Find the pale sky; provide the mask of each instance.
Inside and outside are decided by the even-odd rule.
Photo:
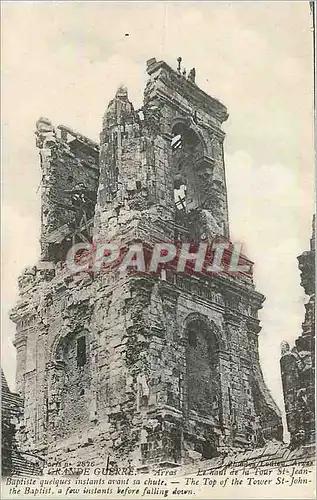
[[[152,57],[163,59],[176,68],[178,56],[182,56],[184,65],[188,70],[195,66],[197,74],[196,82],[202,89],[221,100],[228,108],[230,118],[224,125],[227,136],[225,143],[231,238],[243,244],[244,251],[255,263],[255,281],[258,290],[266,295],[267,299],[261,312],[260,353],[265,380],[279,406],[283,407],[279,363],[281,340],[287,340],[292,343],[300,333],[304,315],[305,296],[301,288],[296,256],[309,247],[313,209],[313,105],[312,22],[308,2],[178,2],[99,2],[33,2],[2,2],[2,189],[3,201],[2,243],[2,364],[10,386],[14,390],[15,366],[15,350],[12,345],[14,326],[8,318],[8,311],[17,299],[17,277],[25,266],[35,264],[39,255],[40,196],[37,191],[41,176],[34,134],[36,120],[41,116],[48,117],[55,125],[64,124],[98,141],[103,113],[119,85],[123,83],[128,86],[130,97],[136,107],[140,106],[146,77],[146,60]]]

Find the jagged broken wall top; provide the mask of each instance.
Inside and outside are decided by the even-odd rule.
[[[174,196],[174,189],[181,184],[186,185],[187,225],[191,223],[199,226],[200,234],[196,235],[199,239],[202,233],[229,235],[227,200],[223,151],[224,132],[221,128],[222,123],[228,116],[225,106],[198,88],[192,72],[187,78],[181,70],[175,71],[164,62],[153,59],[148,61],[147,71],[150,77],[144,92],[144,106],[139,110],[134,110],[125,88],[120,88],[115,97],[110,103],[104,118],[101,136],[100,165],[100,180],[96,213],[96,233],[103,233],[107,229],[114,237],[127,230],[120,225],[114,230],[115,218],[121,217],[125,225],[132,221],[139,226],[140,235],[145,236],[146,231],[142,229],[142,222],[138,221],[141,211],[143,220],[147,226],[155,221],[152,226],[153,236],[158,229],[159,218],[165,221],[161,233],[157,238],[168,237],[173,238],[173,232],[168,229],[177,221]],[[182,148],[177,151],[171,146],[172,138],[181,135]]]
[[[42,259],[47,260],[62,260],[71,244],[88,237],[119,238],[128,233],[129,237],[147,237],[151,233],[153,239],[175,239],[175,222],[197,240],[210,240],[216,235],[229,236],[229,227],[223,145],[225,134],[220,126],[228,117],[227,108],[217,100],[209,96],[196,85],[194,68],[187,76],[179,65],[176,72],[164,62],[150,59],[146,68],[150,77],[144,92],[144,104],[141,109],[135,110],[124,87],[119,88],[105,113],[100,138],[100,152],[97,144],[61,125],[55,129],[47,119],[40,119],[37,124],[37,144],[39,148],[43,174],[42,181]],[[175,188],[186,185],[186,195],[181,203],[186,204],[186,210],[178,210],[175,204]],[[171,146],[173,137],[180,135],[183,148],[177,150]]]
[[[123,458],[135,451],[142,460],[180,460],[182,449],[196,447],[204,457],[213,453],[215,438],[250,447],[272,437],[281,438],[281,421],[279,412],[264,382],[259,362],[258,339],[260,328],[258,314],[265,297],[255,290],[252,278],[217,275],[209,278],[188,275],[156,276],[119,276],[112,269],[107,273],[70,273],[58,265],[50,271],[33,268],[19,277],[20,298],[10,317],[17,325],[15,344],[17,351],[17,389],[24,399],[24,427],[21,431],[23,446],[59,454],[68,453],[74,457],[85,448],[91,459],[110,452]],[[220,125],[228,117],[226,107],[196,87],[194,70],[186,77],[180,66],[176,72],[163,62],[149,60],[148,65],[149,81],[145,90],[144,106],[138,111],[133,108],[125,88],[120,88],[105,113],[100,146],[64,127],[55,128],[45,119],[38,120],[37,135],[43,170],[42,197],[42,258],[59,262],[73,243],[100,237],[128,242],[139,239],[143,241],[174,240],[176,235],[208,242],[216,235],[229,237],[223,149],[224,134]],[[175,192],[185,185],[186,193],[179,205],[174,201]],[[214,337],[212,367],[209,363],[208,342]],[[203,406],[203,391],[210,400]],[[216,381],[211,388],[209,377]]]
[[[49,120],[42,118],[37,121],[36,143],[39,150],[42,173],[41,189],[42,195],[41,218],[42,228],[41,237],[42,259],[57,261],[64,259],[67,250],[78,238],[77,234],[89,235],[89,226],[94,214],[98,186],[99,170],[99,146],[94,142],[64,126],[53,127]]]

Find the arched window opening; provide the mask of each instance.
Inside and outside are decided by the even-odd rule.
[[[200,141],[196,133],[185,124],[183,123],[179,123],[174,126],[172,130],[172,134],[171,145],[174,150],[179,149],[190,149],[196,148]]]
[[[200,192],[199,181],[195,167],[199,158],[203,155],[203,146],[197,134],[184,123],[178,123],[173,127],[171,137],[172,159],[172,166],[174,174],[174,197],[176,212],[176,220],[181,225],[187,226],[186,216],[184,220],[184,215],[198,208],[200,204],[199,193]]]
[[[220,390],[218,364],[218,342],[212,330],[203,320],[195,319],[188,324],[186,328],[187,347],[186,352],[187,397],[188,407],[189,411],[194,411],[199,415],[206,417],[219,418],[219,412]]]

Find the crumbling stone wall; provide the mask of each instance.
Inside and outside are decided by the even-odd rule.
[[[279,412],[264,383],[258,357],[259,311],[265,298],[255,290],[252,275],[229,276],[225,273],[211,277],[178,274],[169,268],[164,276],[127,274],[122,276],[113,268],[104,273],[70,273],[61,261],[61,255],[74,242],[92,237],[94,241],[105,238],[126,245],[139,239],[151,246],[158,241],[174,242],[175,238],[211,242],[216,235],[228,238],[229,232],[223,149],[224,133],[220,127],[228,115],[225,106],[199,89],[194,80],[194,71],[187,77],[179,68],[176,72],[166,64],[153,59],[148,62],[149,82],[145,90],[144,105],[139,111],[133,108],[125,88],[120,88],[111,102],[104,117],[100,143],[99,164],[96,159],[97,145],[63,127],[60,139],[47,119],[38,121],[37,135],[44,174],[42,201],[44,218],[42,228],[43,258],[58,263],[53,270],[27,269],[19,279],[20,298],[11,315],[17,326],[15,345],[17,349],[17,389],[24,401],[24,418],[18,435],[25,450],[33,450],[73,463],[78,457],[103,462],[108,455],[119,462],[132,460],[140,466],[151,463],[174,464],[190,461],[193,457],[210,458],[227,446],[253,448],[272,438],[283,438]],[[173,191],[183,184],[187,188],[181,209],[175,202]],[[75,179],[76,188],[69,190],[69,175]],[[173,147],[174,141],[181,141],[181,153]],[[63,212],[58,211],[60,201],[66,206]],[[195,380],[199,387],[194,398]]]
[[[41,215],[42,227],[41,240],[42,260],[57,262],[65,259],[65,255],[72,244],[81,240],[80,235],[90,236],[89,226],[88,222],[93,218],[98,186],[99,168],[99,146],[92,141],[68,128],[61,125],[55,128],[47,118],[40,118],[36,124],[36,144],[39,149],[40,160],[42,171],[41,189],[42,197]]]
[[[299,267],[301,274],[301,284],[309,298],[305,306],[305,318],[302,324],[302,333],[295,342],[295,346],[290,350],[290,346],[287,342],[283,342],[281,348],[281,372],[283,387],[286,416],[288,429],[290,433],[292,446],[296,447],[305,444],[315,442],[315,215],[312,226],[313,230],[310,242],[310,250],[305,252],[298,257]]]
[[[19,426],[19,422],[23,411],[23,402],[18,394],[11,392],[6,380],[2,368],[1,370],[1,429],[2,433],[1,446],[1,474],[3,477],[15,475],[29,475],[33,474],[37,475],[41,473],[42,467],[42,461],[35,456],[22,454],[16,438],[16,433]]]

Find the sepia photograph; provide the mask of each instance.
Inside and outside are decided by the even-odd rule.
[[[301,1],[135,1],[3,1],[1,7],[2,180],[1,491],[2,499],[176,499],[254,499],[315,499],[315,231],[314,126],[315,2]]]

